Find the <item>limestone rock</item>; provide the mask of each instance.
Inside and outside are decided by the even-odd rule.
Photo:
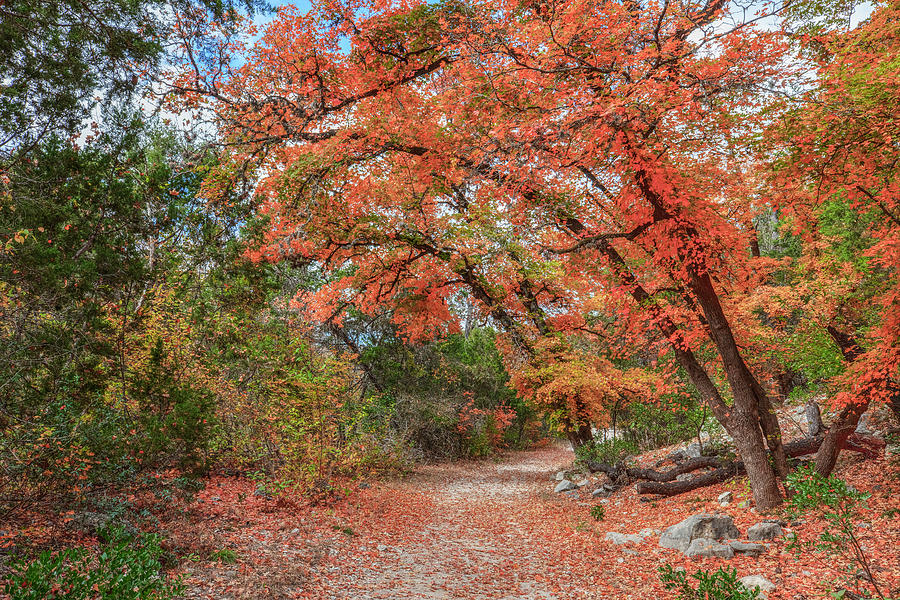
[[[575,490],[577,486],[573,482],[564,479],[558,483],[553,492],[559,493],[568,491]]]
[[[643,536],[632,534],[625,534],[614,532],[607,532],[604,539],[617,545],[632,544],[640,544],[643,540]]]
[[[692,540],[688,548],[685,550],[684,555],[688,557],[708,557],[731,558],[734,556],[734,550],[730,545],[720,543],[712,539],[706,538],[697,538]]]
[[[758,541],[773,540],[781,538],[783,534],[782,528],[779,523],[770,521],[764,521],[752,526],[748,530],[748,538],[753,541]]]
[[[701,538],[707,538],[712,540],[731,539],[740,537],[740,533],[733,523],[733,519],[729,515],[700,513],[687,518],[681,522],[668,528],[660,538],[659,543],[660,547],[675,549],[685,552],[694,540]]]
[[[761,575],[750,575],[740,578],[739,582],[746,588],[751,590],[755,588],[759,590],[763,597],[767,594],[775,589],[776,585]]]
[[[732,548],[736,554],[741,554],[753,557],[757,557],[766,552],[767,549],[765,545],[754,543],[749,543],[733,540],[727,542]]]

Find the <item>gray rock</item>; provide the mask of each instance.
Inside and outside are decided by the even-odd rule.
[[[685,552],[694,540],[701,538],[707,538],[712,540],[731,539],[740,537],[740,533],[733,523],[732,517],[721,514],[709,514],[701,513],[687,518],[681,522],[666,529],[660,538],[659,543],[660,547],[675,549]]]
[[[701,449],[699,443],[692,443],[685,448],[685,453],[686,457],[691,458],[699,458],[701,455]]]
[[[556,481],[562,481],[566,479],[566,472],[564,471],[560,471],[556,473],[555,478]]]
[[[733,493],[730,491],[726,491],[718,496],[718,502],[724,506],[730,503],[733,499]]]
[[[871,431],[869,427],[869,423],[871,414],[870,412],[864,412],[860,417],[856,428],[854,433],[863,434],[871,434]]]
[[[783,533],[781,525],[776,522],[765,521],[749,527],[747,537],[751,540],[755,541],[774,540],[782,537]]]
[[[740,578],[739,582],[749,590],[758,589],[764,597],[768,593],[775,589],[776,585],[761,575],[750,575]]]
[[[679,481],[687,481],[692,479],[693,475],[689,473],[684,473],[676,476],[676,480]]]
[[[753,557],[757,557],[766,552],[767,550],[766,546],[762,544],[739,542],[741,541],[731,540],[727,542],[732,548],[736,554],[741,554]]]
[[[576,485],[570,481],[565,479],[560,481],[554,489],[554,492],[559,493],[568,491],[576,489]]]
[[[617,545],[632,544],[640,544],[644,538],[639,535],[631,534],[625,534],[614,532],[607,532],[604,539]]]
[[[734,550],[730,545],[720,543],[712,539],[706,538],[698,538],[691,541],[689,547],[684,551],[684,555],[688,557],[708,557],[731,558],[734,556]]]
[[[591,482],[587,479],[583,479],[579,481],[576,483],[577,487],[582,487],[586,486]]]
[[[593,491],[590,495],[595,498],[604,497],[608,496],[610,492],[605,489],[605,488],[601,486]]]

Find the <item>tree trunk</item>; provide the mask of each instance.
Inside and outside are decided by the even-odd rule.
[[[760,425],[765,437],[766,443],[772,455],[775,470],[777,475],[782,478],[786,477],[788,473],[788,467],[781,430],[775,410],[767,394],[756,381],[755,390],[759,406],[760,420]]]
[[[869,402],[865,401],[860,403],[853,403],[846,405],[835,418],[824,439],[816,455],[815,464],[816,472],[825,477],[829,476],[834,468],[840,451],[851,434],[853,434],[861,416],[868,408]]]
[[[710,334],[719,351],[734,398],[734,420],[731,433],[738,451],[744,460],[757,507],[761,511],[770,509],[782,503],[782,496],[777,483],[776,473],[787,473],[787,465],[779,428],[770,402],[741,356],[730,327],[708,273],[699,273],[691,267],[690,287],[697,297],[709,325]],[[775,468],[769,463],[766,447],[772,449]]]
[[[780,395],[783,401],[787,399],[794,388],[797,374],[792,369],[778,373],[776,376],[776,383],[779,395]]]
[[[573,451],[577,451],[580,447],[594,440],[590,424],[583,423],[576,426],[567,426],[564,432],[572,447]]]
[[[820,475],[828,477],[834,469],[840,450],[850,435],[854,432],[860,417],[868,408],[869,402],[866,400],[849,404],[843,408],[833,421],[817,454],[815,462],[816,470]],[[862,350],[853,337],[840,331],[833,326],[829,325],[826,330],[840,349],[846,362],[852,362],[862,354]]]
[[[759,511],[767,511],[782,503],[782,495],[778,485],[774,470],[769,462],[769,455],[764,444],[762,434],[759,428],[758,421],[752,414],[737,418],[732,436],[739,454],[743,460],[750,481],[755,504]]]
[[[735,441],[738,450],[747,463],[755,500],[760,510],[767,510],[781,503],[782,499],[775,472],[768,462],[765,442],[760,425],[758,392],[761,388],[743,361],[708,273],[699,273],[689,259],[684,261],[691,277],[690,287],[699,300],[712,337],[722,357],[735,399],[735,407],[727,407],[716,387],[685,341],[681,332],[669,316],[657,306],[650,294],[645,290],[620,254],[607,240],[597,243],[596,248],[605,254],[618,278],[638,304],[646,306],[652,319],[668,340],[680,365],[685,369],[707,405]],[[637,178],[639,186],[656,211],[669,218],[661,200],[652,188],[646,173],[639,173]],[[567,226],[573,233],[582,234],[584,227],[576,218],[568,218]]]

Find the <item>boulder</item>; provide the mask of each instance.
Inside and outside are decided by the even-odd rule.
[[[706,538],[698,538],[692,540],[688,548],[684,551],[684,555],[688,557],[708,557],[731,558],[734,556],[734,550],[730,545],[720,543],[712,539]]]
[[[718,502],[723,506],[728,505],[733,499],[733,493],[730,491],[726,491],[718,496]]]
[[[562,481],[566,479],[566,472],[564,471],[560,471],[556,473],[555,477],[554,477],[556,481]]]
[[[589,480],[585,478],[577,482],[577,487],[582,487],[587,486],[590,482]]]
[[[711,540],[732,539],[740,537],[740,533],[733,523],[732,517],[721,514],[711,514],[701,513],[687,518],[681,522],[668,528],[660,538],[659,543],[661,547],[686,551],[693,541],[700,538],[706,538]]]
[[[753,557],[757,557],[766,552],[767,549],[765,545],[754,543],[749,543],[733,540],[727,542],[732,548],[735,554],[740,554]]]
[[[748,530],[748,539],[755,541],[760,541],[773,540],[781,538],[783,534],[782,528],[779,523],[770,521],[764,521],[752,526]]]
[[[558,483],[554,489],[554,492],[559,493],[568,491],[575,490],[577,486],[573,482],[564,479]]]
[[[750,590],[758,589],[763,596],[775,589],[776,585],[761,575],[749,575],[739,579],[739,582],[746,588]]]

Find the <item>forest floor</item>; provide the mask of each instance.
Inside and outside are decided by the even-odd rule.
[[[764,518],[752,509],[737,506],[750,495],[744,478],[677,497],[645,503],[628,487],[602,501],[590,498],[591,485],[570,496],[553,493],[553,474],[572,465],[572,452],[558,444],[535,450],[509,453],[497,460],[459,462],[419,467],[412,476],[363,485],[335,504],[315,506],[256,495],[254,482],[238,478],[211,478],[179,521],[167,522],[169,540],[183,555],[190,548],[194,559],[182,563],[191,598],[240,599],[270,598],[347,599],[633,599],[673,597],[659,582],[658,569],[664,562],[689,570],[735,567],[739,575],[762,575],[777,585],[769,600],[827,598],[829,588],[847,579],[840,562],[808,553],[796,558],[781,540],[769,543],[768,552],[760,557],[686,559],[680,552],[660,548],[654,535],[635,545],[615,545],[605,539],[606,532],[636,533],[644,528],[663,529],[699,512],[727,512],[742,532]],[[869,461],[843,456],[838,474],[860,490],[873,492],[858,533],[884,588],[900,588],[900,518],[893,509],[900,507],[896,492],[898,472],[883,460]],[[810,520],[792,529],[803,539],[811,539],[822,531],[823,523]],[[607,515],[599,522],[590,517],[590,507],[603,502]],[[734,501],[723,509],[715,498],[725,490],[733,491]],[[230,560],[211,561],[206,557],[223,550]]]

